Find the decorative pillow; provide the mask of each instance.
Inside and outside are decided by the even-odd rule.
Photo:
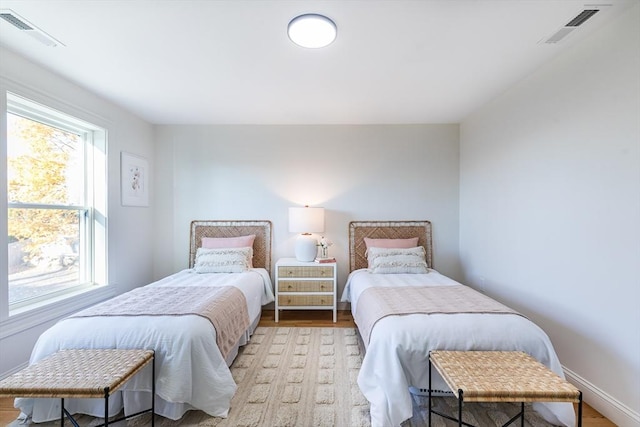
[[[212,249],[223,248],[253,247],[253,245],[256,235],[255,234],[251,235],[225,238],[219,237],[202,237],[202,248]]]
[[[419,273],[429,273],[425,257],[425,251],[423,246],[409,248],[382,248],[372,247],[368,249],[368,254],[369,270],[373,273],[387,274],[408,273],[418,274]]]
[[[253,249],[250,247],[244,247],[240,248],[221,248],[217,249],[199,248],[197,249],[194,268],[197,273],[238,273],[246,271],[251,267],[251,260],[253,256]]]
[[[418,237],[401,239],[377,239],[369,238],[365,237],[364,239],[367,249],[372,247],[383,248],[413,248],[418,246]]]
[[[202,248],[210,249],[233,248],[238,248],[247,247],[252,248],[256,235],[252,233],[252,235],[225,238],[223,237],[204,237],[201,239],[202,243]],[[252,262],[252,258],[250,258],[249,264],[249,268],[253,268]]]

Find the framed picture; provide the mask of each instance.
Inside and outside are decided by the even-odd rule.
[[[142,157],[122,151],[121,154],[121,202],[123,206],[148,206],[148,187],[149,183],[148,170],[148,163],[146,159]]]

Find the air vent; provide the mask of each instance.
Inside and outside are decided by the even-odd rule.
[[[11,13],[3,12],[1,14],[0,12],[0,17],[11,24],[15,27],[21,30],[33,30],[33,28],[20,19],[15,15]]]
[[[557,43],[563,39],[567,36],[577,28],[598,12],[601,9],[585,9],[572,19],[563,27],[558,30],[553,34],[541,42],[548,44],[553,44]]]
[[[63,44],[22,17],[10,9],[2,9],[0,12],[0,18],[9,23],[19,30],[25,32],[44,45],[54,47],[60,45],[65,46]]]
[[[577,27],[581,25],[590,18],[598,12],[600,10],[594,9],[589,9],[591,10],[586,10],[582,11],[579,15],[574,18],[567,24],[566,23],[566,27]]]

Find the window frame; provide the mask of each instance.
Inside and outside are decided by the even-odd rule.
[[[0,278],[0,339],[4,338],[78,310],[86,306],[115,295],[115,289],[108,281],[107,215],[108,177],[107,129],[94,124],[98,118],[41,94],[19,87],[0,77],[0,154],[7,164],[7,114],[11,113],[81,135],[85,145],[85,188],[84,205],[77,206],[63,205],[45,205],[40,207],[55,209],[88,209],[79,225],[85,228],[85,238],[90,240],[85,251],[90,260],[85,264],[91,269],[87,273],[87,281],[63,291],[49,294],[40,301],[19,302],[9,305],[8,296],[8,246],[4,244],[0,251],[0,270],[4,272]],[[37,203],[8,203],[7,197],[8,179],[6,171],[0,178],[0,185],[3,189],[0,199],[0,208],[7,212],[10,207],[38,207]],[[0,226],[0,232],[8,237],[8,218]]]

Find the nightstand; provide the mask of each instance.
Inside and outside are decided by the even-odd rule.
[[[279,322],[279,310],[333,310],[333,322],[337,322],[337,266],[336,262],[330,263],[300,262],[293,258],[282,258],[276,262],[275,311],[275,322]]]

